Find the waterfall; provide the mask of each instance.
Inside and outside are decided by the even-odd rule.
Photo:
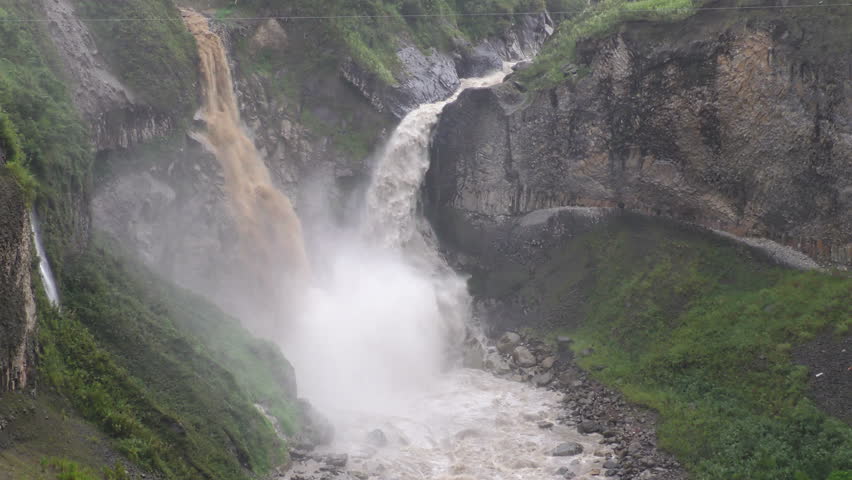
[[[454,102],[463,91],[472,88],[483,88],[500,83],[511,70],[511,64],[506,64],[504,69],[481,78],[463,79],[459,88],[450,98],[434,103],[422,105],[405,116],[383,149],[375,167],[372,181],[367,194],[367,227],[388,247],[401,247],[419,240],[423,232],[423,222],[416,212],[418,193],[429,165],[429,146],[432,133],[442,111],[447,104]]]
[[[321,246],[331,268],[319,274],[321,288],[310,289],[305,313],[281,343],[295,367],[301,392],[327,415],[336,429],[334,442],[316,453],[348,453],[347,468],[361,478],[390,478],[402,480],[459,479],[531,480],[551,477],[558,471],[580,475],[592,472],[601,461],[591,453],[601,449],[596,438],[583,437],[574,428],[555,424],[560,411],[561,394],[446,362],[449,352],[458,355],[471,324],[470,299],[465,280],[450,267],[440,253],[432,229],[417,209],[418,195],[429,164],[429,142],[443,107],[466,88],[494,85],[504,79],[505,71],[468,81],[448,100],[422,106],[406,116],[377,156],[371,183],[367,188],[361,225],[349,232],[334,231]],[[324,478],[321,464],[306,462],[298,464],[281,479]],[[581,443],[586,452],[571,458],[551,456],[554,446],[567,441]],[[554,424],[552,428],[539,429],[539,422]]]
[[[40,225],[35,210],[31,210],[30,214],[31,226],[37,253],[39,260],[39,271],[48,298],[51,304],[57,307],[60,306],[58,290],[49,262],[46,255],[42,240]]]
[[[305,250],[301,223],[288,197],[273,185],[269,171],[242,125],[232,77],[225,47],[218,35],[211,31],[206,17],[190,9],[182,9],[182,16],[188,28],[195,38],[199,52],[202,90],[204,102],[201,114],[206,124],[206,133],[197,132],[193,135],[214,153],[222,168],[231,212],[237,226],[243,254],[241,262],[256,284],[249,287],[261,302],[269,303],[282,294],[284,284],[289,284],[291,289],[310,275],[310,269]]]

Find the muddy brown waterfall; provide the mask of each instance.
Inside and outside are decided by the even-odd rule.
[[[271,315],[272,327],[277,327],[275,317],[281,313],[274,305],[288,289],[284,285],[294,286],[305,282],[311,274],[305,251],[301,223],[288,197],[273,185],[270,174],[253,143],[242,126],[232,78],[225,47],[218,35],[211,31],[207,19],[195,11],[182,9],[184,21],[196,40],[200,59],[199,63],[204,101],[202,112],[207,128],[206,133],[195,133],[196,137],[215,154],[222,167],[228,199],[238,231],[248,290],[256,296],[261,309],[268,310],[265,305],[273,305],[265,316]]]

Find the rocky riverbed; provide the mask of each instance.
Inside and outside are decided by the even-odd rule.
[[[279,472],[274,478],[282,480],[316,480],[436,478],[468,479],[493,478],[644,479],[666,480],[685,479],[687,474],[672,457],[657,448],[655,431],[656,417],[653,413],[628,403],[622,396],[590,378],[574,361],[569,338],[560,338],[555,347],[508,331],[488,348],[484,370],[459,369],[440,379],[437,388],[416,399],[400,411],[378,413],[349,412],[346,421],[337,425],[337,439],[330,445],[308,450],[303,447],[292,452],[294,462],[288,470]]]

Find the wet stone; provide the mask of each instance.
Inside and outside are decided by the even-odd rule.
[[[372,445],[378,447],[383,447],[387,445],[388,441],[386,436],[384,432],[380,429],[376,429],[367,434],[367,442]]]
[[[518,366],[526,368],[536,365],[537,361],[535,357],[527,348],[522,346],[518,346],[513,350],[512,355],[513,359]]]
[[[521,342],[521,338],[518,334],[511,332],[507,332],[501,336],[497,343],[497,348],[500,353],[507,354],[511,353]]]
[[[595,433],[602,431],[602,427],[600,423],[591,420],[587,420],[580,423],[577,428],[578,432],[582,434]]]
[[[552,456],[572,456],[581,454],[583,451],[583,447],[579,443],[573,442],[567,442],[559,445],[552,451]]]
[[[549,384],[553,381],[553,375],[550,371],[534,376],[532,380],[535,385],[540,386],[545,386]]]

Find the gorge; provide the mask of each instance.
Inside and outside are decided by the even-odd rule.
[[[208,0],[0,0],[0,233],[0,479],[541,479],[545,478],[846,480],[852,473],[851,281],[848,272],[852,239],[852,133],[850,8],[840,5],[733,4],[691,1],[386,0],[297,2]]]

